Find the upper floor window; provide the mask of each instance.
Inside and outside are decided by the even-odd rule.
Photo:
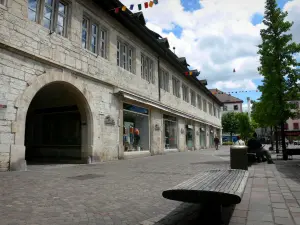
[[[209,114],[212,115],[213,115],[213,107],[211,103],[208,103],[209,107]]]
[[[213,106],[213,113],[216,118],[217,116],[217,110],[215,106]]]
[[[41,24],[46,28],[53,32],[55,32],[60,35],[65,36],[66,36],[67,19],[68,9],[67,3],[63,1],[59,0],[28,0],[28,16],[30,20]],[[1,1],[6,1],[4,0],[0,0]]]
[[[284,124],[284,129],[287,130],[289,129],[289,127],[287,123]]]
[[[0,0],[0,4],[6,6],[6,0]]]
[[[177,78],[173,77],[172,78],[172,83],[173,95],[174,95],[179,98],[180,96],[180,82]]]
[[[105,29],[99,28],[98,24],[92,20],[85,17],[84,17],[82,21],[82,47],[104,58],[106,58],[107,37],[107,33]]]
[[[166,91],[169,92],[169,73],[162,69],[160,71],[160,88],[161,88]]]
[[[293,123],[293,128],[294,130],[298,130],[299,128],[299,123]]]
[[[150,83],[152,82],[154,84],[155,81],[154,76],[154,67],[153,60],[152,60],[148,57],[142,54],[141,55],[141,77],[146,80]]]
[[[130,72],[134,73],[133,66],[133,54],[134,50],[133,47],[124,42],[118,40],[117,43],[117,65],[129,71]]]
[[[234,110],[238,110],[238,105],[234,105]]]
[[[223,111],[227,111],[228,110],[227,106],[223,106]]]
[[[197,104],[199,109],[202,110],[202,100],[200,95],[197,95]]]
[[[194,91],[192,90],[190,91],[191,97],[191,104],[194,106],[196,106],[196,95]]]
[[[206,112],[207,112],[207,102],[204,98],[203,100],[203,111]]]
[[[183,100],[187,102],[189,102],[189,96],[188,87],[186,85],[182,84],[182,90]]]

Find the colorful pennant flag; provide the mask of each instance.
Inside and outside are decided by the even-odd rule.
[[[140,11],[141,11],[143,7],[141,6],[144,5],[145,10],[146,9],[150,7],[153,7],[154,4],[158,4],[158,0],[150,0],[152,1],[148,1],[144,2],[144,4],[137,4],[139,12]],[[118,7],[110,10],[114,10],[116,12],[114,13],[119,13],[121,8],[122,11],[126,11],[127,7],[125,6],[121,6],[123,7]],[[133,10],[135,5],[136,4],[131,4],[129,8],[131,10]]]
[[[193,72],[191,71],[187,71],[189,72],[184,72],[185,75],[193,75]]]
[[[232,93],[236,93],[251,92],[259,92],[259,90],[254,90],[242,91],[238,91],[226,92],[218,91],[216,88],[216,92],[211,92],[214,94],[229,94],[230,95]]]

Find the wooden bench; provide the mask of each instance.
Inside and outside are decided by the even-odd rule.
[[[215,225],[222,224],[222,206],[226,206],[238,204],[240,203],[245,189],[248,177],[248,171],[244,170],[230,170],[215,169],[199,173],[199,174],[194,177],[170,189],[166,190],[162,193],[163,197],[168,199],[173,200],[190,203],[197,203],[202,204],[204,209],[208,209],[207,211],[213,214],[210,223]]]

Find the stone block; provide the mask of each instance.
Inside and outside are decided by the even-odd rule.
[[[23,145],[11,145],[11,155],[10,170],[13,171],[26,171],[27,169],[27,167],[25,159],[25,146]]]
[[[10,151],[10,145],[8,144],[0,144],[0,153],[9,153]]]

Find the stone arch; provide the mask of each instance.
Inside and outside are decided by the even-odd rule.
[[[85,83],[79,78],[69,73],[58,71],[56,70],[42,75],[33,80],[20,96],[18,98],[15,103],[15,106],[17,109],[16,119],[12,126],[12,130],[15,134],[15,138],[14,145],[11,149],[11,170],[19,170],[19,165],[25,158],[25,132],[26,118],[27,114],[30,104],[35,96],[40,90],[46,86],[56,82],[63,82],[73,90],[78,98],[80,98],[80,101],[84,103],[78,110],[86,115],[86,120],[83,124],[83,129],[86,133],[85,137],[85,141],[82,146],[86,158],[93,155],[94,131],[95,111],[92,102],[92,96],[88,90]]]

